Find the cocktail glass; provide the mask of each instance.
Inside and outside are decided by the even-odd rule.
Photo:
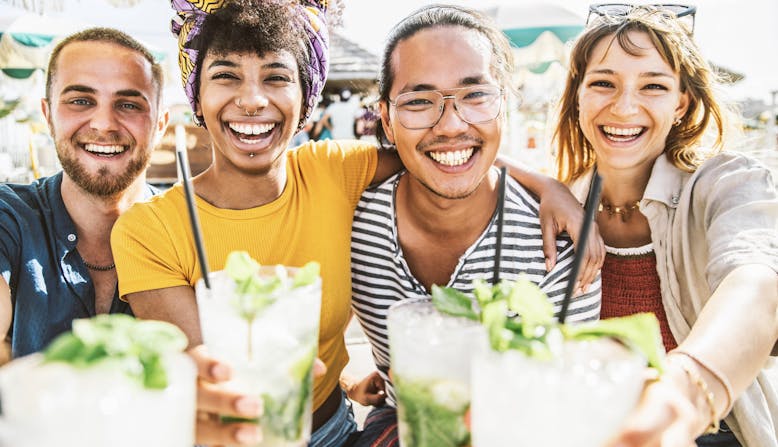
[[[263,440],[257,447],[295,447],[307,445],[310,436],[313,380],[312,367],[317,354],[321,296],[321,279],[311,284],[294,288],[285,286],[270,303],[258,310],[246,305],[237,291],[235,282],[224,270],[209,274],[211,289],[206,288],[201,279],[196,286],[196,292],[202,336],[209,353],[230,364],[233,370],[233,379],[224,386],[238,393],[260,396],[264,405],[264,412],[257,421],[262,428]],[[293,278],[298,270],[292,267],[266,266],[259,269],[259,276],[269,278],[273,276]],[[238,420],[224,417],[225,421]]]
[[[0,390],[2,401],[2,419],[0,423],[0,445],[18,447],[56,446],[61,447],[190,447],[194,444],[195,424],[196,369],[190,358],[182,352],[165,354],[161,359],[167,379],[167,386],[162,389],[148,389],[138,380],[127,375],[126,363],[110,359],[87,366],[75,366],[67,363],[46,361],[43,354],[34,354],[17,359],[0,369]]]
[[[397,398],[400,445],[404,447],[456,447],[469,445],[470,435],[464,421],[464,416],[470,406],[470,370],[473,353],[486,347],[486,333],[477,321],[440,314],[434,307],[430,299],[421,298],[402,301],[391,306],[388,318],[392,379]]]
[[[473,363],[472,380],[472,431],[474,447],[530,446],[559,447],[600,447],[614,434],[628,413],[636,404],[644,384],[645,358],[607,337],[593,340],[562,342],[553,360],[533,359],[516,350],[497,352],[490,349],[479,353]]]

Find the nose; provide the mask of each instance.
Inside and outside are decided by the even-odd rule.
[[[630,116],[636,114],[638,109],[638,104],[633,91],[624,89],[626,90],[621,90],[617,93],[612,106],[612,112],[618,116]]]
[[[433,131],[438,134],[445,135],[458,135],[467,131],[469,124],[462,119],[455,107],[453,96],[446,96],[442,104],[443,110],[437,123],[433,127]]]
[[[248,86],[239,90],[235,102],[238,108],[239,108],[248,116],[254,116],[262,109],[268,106],[269,100],[260,87]]]
[[[99,103],[94,107],[90,122],[90,127],[95,130],[100,131],[113,131],[118,130],[118,122],[115,109],[113,103]]]

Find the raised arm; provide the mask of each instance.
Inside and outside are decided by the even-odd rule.
[[[565,185],[552,178],[529,169],[518,162],[500,154],[497,159],[496,166],[506,167],[510,176],[540,198],[540,216],[543,241],[543,249],[546,259],[546,267],[549,271],[555,266],[557,253],[556,244],[556,236],[564,232],[568,233],[576,247],[582,236],[580,233],[584,216],[584,211],[581,205]],[[586,246],[586,254],[578,278],[579,286],[585,291],[596,278],[605,258],[605,246],[594,222]]]
[[[660,445],[687,445],[710,425],[712,419],[718,420],[726,416],[736,398],[744,392],[764,366],[778,337],[778,273],[763,265],[745,265],[737,268],[727,275],[703,309],[689,335],[679,347],[668,354],[667,368],[661,379],[647,386],[639,405],[631,415],[624,429],[611,445],[637,447]],[[701,386],[692,379],[692,374],[698,374],[709,391],[714,408],[713,414]]]

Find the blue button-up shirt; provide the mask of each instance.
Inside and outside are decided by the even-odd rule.
[[[70,329],[72,320],[78,318],[87,318],[95,315],[95,292],[89,272],[76,250],[78,239],[75,226],[65,207],[61,194],[62,172],[53,176],[40,179],[28,185],[0,184],[0,273],[10,286],[13,315],[10,337],[13,357],[17,357],[42,350],[58,335]],[[129,305],[119,299],[117,289],[109,312],[132,314]],[[148,186],[147,197],[153,195],[155,190]]]

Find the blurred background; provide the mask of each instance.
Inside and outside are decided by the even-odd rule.
[[[26,182],[59,170],[51,138],[39,110],[45,80],[44,71],[50,51],[61,37],[88,26],[107,26],[121,29],[148,45],[165,68],[167,82],[164,91],[164,104],[171,109],[172,123],[185,127],[192,170],[197,173],[211,162],[207,133],[191,124],[191,113],[180,83],[175,40],[169,32],[171,10],[166,0],[0,0],[0,182]],[[583,29],[590,2],[585,0],[474,0],[449,2],[479,9],[491,15],[513,44],[519,71],[514,81],[522,100],[510,102],[508,110],[509,124],[502,150],[545,173],[552,174],[553,153],[550,148],[554,104],[561,90],[565,72],[564,64],[570,41]],[[696,3],[695,39],[710,62],[733,81],[724,87],[727,98],[739,105],[745,117],[744,140],[737,149],[751,152],[778,170],[778,140],[775,135],[778,105],[778,0],[704,0]],[[314,138],[374,138],[376,80],[384,39],[392,25],[427,1],[395,0],[390,3],[361,0],[344,0],[341,24],[331,30],[331,70],[319,110],[298,141]],[[174,129],[172,125],[153,157],[148,174],[150,181],[163,185],[175,182]]]

